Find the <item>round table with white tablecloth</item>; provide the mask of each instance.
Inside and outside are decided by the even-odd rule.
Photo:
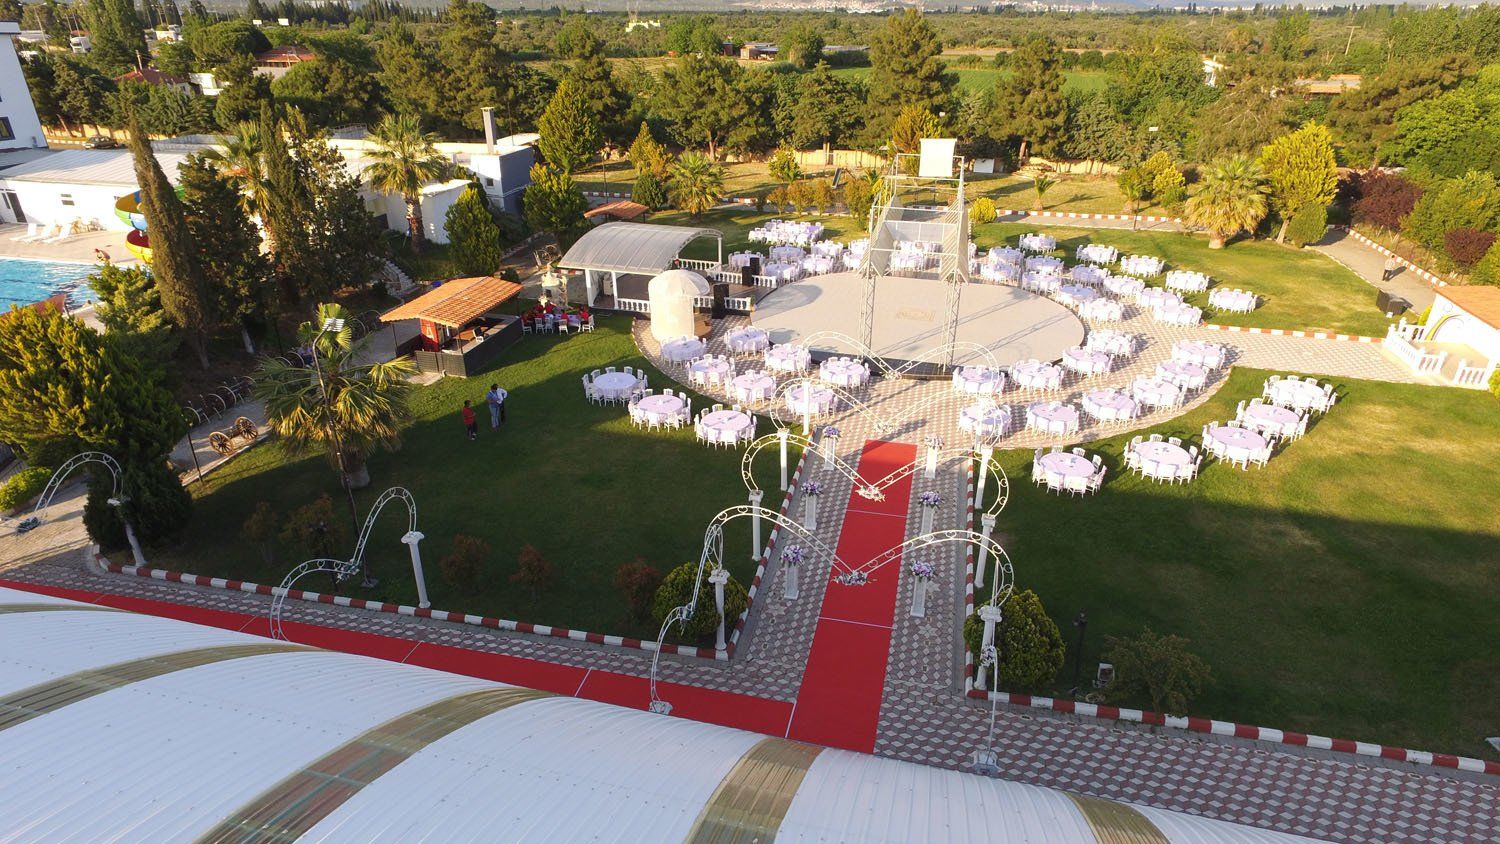
[[[734,443],[742,439],[750,439],[753,433],[754,419],[749,414],[735,410],[719,410],[708,413],[699,419],[698,426],[704,439],[714,442]]]
[[[1079,245],[1075,252],[1075,260],[1096,264],[1107,264],[1112,263],[1118,258],[1118,249],[1104,244],[1090,244]]]
[[[1064,435],[1076,432],[1079,428],[1080,416],[1078,408],[1070,403],[1054,402],[1037,402],[1027,408],[1027,428],[1050,434]]]
[[[1160,288],[1151,287],[1142,289],[1135,297],[1137,304],[1144,308],[1154,311],[1169,305],[1179,305],[1183,303],[1181,297],[1170,291]]]
[[[731,383],[732,393],[738,400],[749,402],[758,402],[770,399],[776,388],[776,382],[773,377],[763,372],[748,372],[735,377]]]
[[[1146,442],[1139,443],[1135,446],[1133,459],[1140,465],[1143,474],[1157,479],[1170,479],[1182,474],[1191,474],[1192,455],[1183,447],[1166,441]]]
[[[627,398],[638,386],[639,380],[635,375],[623,372],[605,372],[593,379],[593,385],[596,395],[604,399],[621,400]]]
[[[1257,303],[1257,297],[1253,292],[1237,289],[1218,289],[1209,294],[1208,303],[1214,308],[1218,310],[1235,313],[1247,313],[1255,310]]]
[[[1291,437],[1296,435],[1303,417],[1294,410],[1269,403],[1255,403],[1247,406],[1240,415],[1240,420],[1246,427],[1283,437]]]
[[[1011,378],[1020,387],[1032,389],[1060,389],[1062,379],[1062,369],[1056,365],[1034,360],[1017,362],[1011,368]]]
[[[955,390],[961,393],[977,395],[992,395],[1002,391],[1005,377],[1003,371],[983,366],[963,366],[954,370],[952,380]]]
[[[1268,451],[1269,443],[1265,436],[1251,429],[1240,427],[1219,426],[1209,429],[1205,443],[1205,449],[1222,459],[1238,462],[1246,462]]]
[[[1062,479],[1069,477],[1092,477],[1096,471],[1094,464],[1086,457],[1068,452],[1059,451],[1043,454],[1038,460],[1038,464],[1044,475],[1049,478],[1056,477],[1060,479],[1056,486],[1063,486]]]
[[[988,251],[985,258],[985,263],[993,265],[1005,264],[1020,265],[1025,261],[1025,255],[1021,250],[1011,247],[999,246]]]
[[[1166,274],[1163,282],[1166,288],[1184,292],[1202,292],[1208,288],[1211,279],[1202,273],[1182,270],[1174,270]]]
[[[961,408],[957,424],[961,430],[970,432],[979,437],[1002,437],[1009,433],[1011,422],[1011,412],[1009,407],[983,401]]]
[[[1062,365],[1066,368],[1083,375],[1093,375],[1106,373],[1110,371],[1113,362],[1110,355],[1102,351],[1088,349],[1081,346],[1076,346],[1064,351],[1062,358]]]
[[[1069,275],[1076,283],[1090,285],[1099,285],[1109,276],[1108,272],[1103,268],[1089,264],[1080,264],[1071,268]]]
[[[1126,421],[1134,417],[1137,404],[1130,396],[1118,389],[1107,388],[1085,392],[1082,398],[1082,410],[1091,417],[1102,422]]]
[[[800,263],[772,262],[765,264],[762,268],[762,275],[769,276],[784,281],[793,281],[800,277],[801,269]]]
[[[1019,240],[1020,247],[1024,250],[1032,252],[1050,252],[1056,248],[1056,239],[1049,235],[1034,233],[1022,235]]]
[[[1132,382],[1131,395],[1139,404],[1155,408],[1174,407],[1181,403],[1183,395],[1181,387],[1170,381],[1159,377],[1153,378],[1141,377]]]
[[[1308,381],[1293,381],[1284,379],[1275,383],[1270,390],[1270,398],[1275,404],[1301,411],[1312,410],[1327,410],[1328,398],[1323,387],[1316,382]]]
[[[1218,369],[1222,367],[1225,360],[1226,350],[1222,345],[1205,341],[1185,339],[1174,342],[1172,349],[1172,359],[1195,364],[1211,369]]]
[[[844,248],[842,244],[836,241],[821,241],[811,245],[811,253],[816,256],[830,258],[838,258],[843,254]]]
[[[786,245],[787,246],[777,246],[771,247],[768,251],[771,260],[776,262],[793,263],[799,262],[806,256],[806,252],[802,247]]]
[[[754,327],[743,327],[729,331],[726,335],[726,344],[733,353],[750,353],[763,351],[769,347],[769,338],[767,332],[762,329]]]
[[[705,357],[692,362],[688,368],[689,382],[698,385],[713,385],[722,383],[733,374],[733,364],[728,360],[724,358]]]
[[[1156,321],[1165,324],[1190,326],[1200,324],[1202,317],[1202,312],[1200,308],[1184,303],[1173,304],[1168,303],[1152,310],[1153,316]]]
[[[760,259],[763,264],[764,258],[759,253],[747,251],[745,252],[731,253],[728,257],[728,266],[734,269],[742,269],[750,266],[754,259]]]
[[[1027,258],[1024,264],[1025,269],[1029,272],[1044,272],[1056,275],[1061,275],[1064,269],[1064,262],[1059,258],[1046,255],[1040,255]]]
[[[937,257],[930,253],[915,251],[896,251],[891,254],[889,260],[889,268],[893,271],[920,271],[928,269]]]
[[[1152,277],[1161,273],[1164,266],[1162,259],[1153,256],[1134,255],[1121,258],[1119,262],[1123,272],[1132,275],[1148,277]]]
[[[992,264],[984,263],[979,267],[979,276],[988,281],[1004,283],[1014,283],[1021,278],[1022,272],[1018,265],[1008,264]]]
[[[793,412],[801,414],[810,411],[815,414],[832,411],[836,403],[835,395],[830,389],[822,387],[812,387],[806,383],[793,386],[785,392],[784,397],[787,409]]]
[[[1208,373],[1207,369],[1201,365],[1179,360],[1169,360],[1158,365],[1156,372],[1158,377],[1188,389],[1200,389],[1205,385]]]
[[[851,388],[861,386],[869,380],[869,371],[865,363],[849,358],[832,358],[822,362],[819,368],[819,379],[825,383],[847,388]]]
[[[801,266],[804,272],[810,275],[819,275],[826,274],[832,271],[834,267],[834,262],[832,258],[824,256],[811,255],[801,260]]]
[[[1090,332],[1084,346],[1089,349],[1101,351],[1116,356],[1128,355],[1132,353],[1134,348],[1134,335],[1110,330],[1101,329]]]
[[[660,424],[666,423],[678,418],[683,414],[687,407],[686,401],[675,395],[657,394],[643,397],[635,404],[636,412],[644,419]]]
[[[1124,307],[1120,302],[1103,298],[1098,298],[1083,305],[1079,310],[1079,314],[1083,319],[1095,322],[1118,322],[1124,319]]]
[[[1059,302],[1074,307],[1080,307],[1101,297],[1099,291],[1091,287],[1077,284],[1061,284],[1056,293],[1056,297]]]
[[[767,368],[773,371],[784,372],[799,372],[804,371],[810,366],[811,356],[809,350],[797,344],[783,344],[770,347],[764,352],[764,361]]]
[[[1061,277],[1055,273],[1045,272],[1027,271],[1022,276],[1022,289],[1049,295],[1057,292],[1061,285]]]
[[[1123,275],[1110,275],[1101,283],[1105,290],[1117,296],[1128,298],[1133,298],[1146,288],[1145,282],[1140,279]]]
[[[703,355],[706,350],[706,344],[700,339],[693,337],[681,337],[664,342],[661,348],[661,356],[668,361],[681,363],[697,359]]]

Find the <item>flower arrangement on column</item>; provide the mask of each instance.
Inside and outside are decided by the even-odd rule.
[[[821,485],[814,481],[809,481],[803,485],[804,501],[804,527],[809,531],[815,531],[817,527],[817,503],[821,490]]]
[[[793,600],[799,597],[798,573],[805,556],[804,549],[799,545],[790,545],[782,552],[781,561],[785,573],[784,582],[784,597],[789,600]]]
[[[925,617],[925,608],[927,588],[929,582],[936,572],[931,564],[923,562],[913,562],[909,568],[911,575],[916,578],[911,609],[912,617]]]
[[[932,533],[935,513],[942,502],[942,495],[936,491],[923,492],[919,497],[922,508],[920,534]]]
[[[824,426],[822,434],[821,446],[822,460],[821,468],[826,471],[836,458],[838,438],[841,430],[834,426]]]

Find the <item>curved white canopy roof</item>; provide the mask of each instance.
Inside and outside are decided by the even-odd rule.
[[[589,230],[576,241],[560,262],[561,268],[653,275],[668,269],[686,244],[700,237],[723,238],[717,229],[684,227],[631,222],[609,222]]]
[[[1184,842],[1297,842],[1293,836],[796,742],[363,657],[326,651],[0,588],[0,829],[19,840],[72,841],[588,841],[651,842],[713,840],[844,841]]]

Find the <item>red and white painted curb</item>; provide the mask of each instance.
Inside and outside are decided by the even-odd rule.
[[[480,627],[645,651],[723,661],[732,657],[764,573],[767,561],[779,535],[774,528],[750,588],[746,612],[737,620],[726,650],[721,652],[713,648],[658,643],[653,641],[435,609],[361,599],[297,589],[286,590],[286,597],[295,600],[333,605],[384,613],[434,619]],[[108,572],[149,578],[160,581],[271,596],[281,591],[280,587],[154,568],[117,564],[100,555],[97,562]],[[785,516],[800,479],[808,455],[803,452],[781,506],[781,514]]]
[[[1205,323],[1201,327],[1211,330],[1239,333],[1311,338],[1311,339],[1345,341],[1367,344],[1376,344],[1384,342],[1382,338],[1315,331],[1251,327]]]
[[[1125,721],[1292,746],[1305,747],[1487,774],[1500,775],[1500,762],[1421,751],[1344,739],[1339,739],[1188,716],[1172,716],[1154,712],[1055,698],[974,689],[969,691],[970,697],[1011,705],[1110,720]]]
[[[762,584],[768,563],[776,547],[779,538],[780,524],[772,527],[765,549],[759,558],[756,571],[748,590],[747,607],[736,622],[728,643],[728,655],[732,657],[737,647],[738,640],[746,625],[751,609]],[[791,478],[779,512],[782,517],[786,517],[795,492],[799,487],[802,474],[808,458],[809,450],[803,450]]]
[[[1367,237],[1351,227],[1341,226],[1353,239],[1365,246],[1387,257],[1396,259],[1401,264],[1430,285],[1436,287],[1444,287],[1449,285],[1448,281],[1433,273],[1417,265]]]

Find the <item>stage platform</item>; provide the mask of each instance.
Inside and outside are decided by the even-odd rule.
[[[962,290],[957,340],[988,347],[1002,367],[1024,359],[1059,360],[1065,350],[1084,341],[1085,326],[1070,309],[1045,297],[1007,285],[968,282]],[[822,331],[834,331],[860,339],[864,281],[854,272],[811,277],[782,287],[758,301],[751,323],[766,330],[774,344],[797,341]],[[932,352],[946,343],[946,284],[936,280],[885,276],[877,281],[872,346],[876,353],[894,365],[919,360],[943,363]],[[859,355],[862,351],[842,342],[818,343],[814,357],[825,357],[833,353]],[[977,363],[981,359],[975,350],[959,350],[957,363]]]

